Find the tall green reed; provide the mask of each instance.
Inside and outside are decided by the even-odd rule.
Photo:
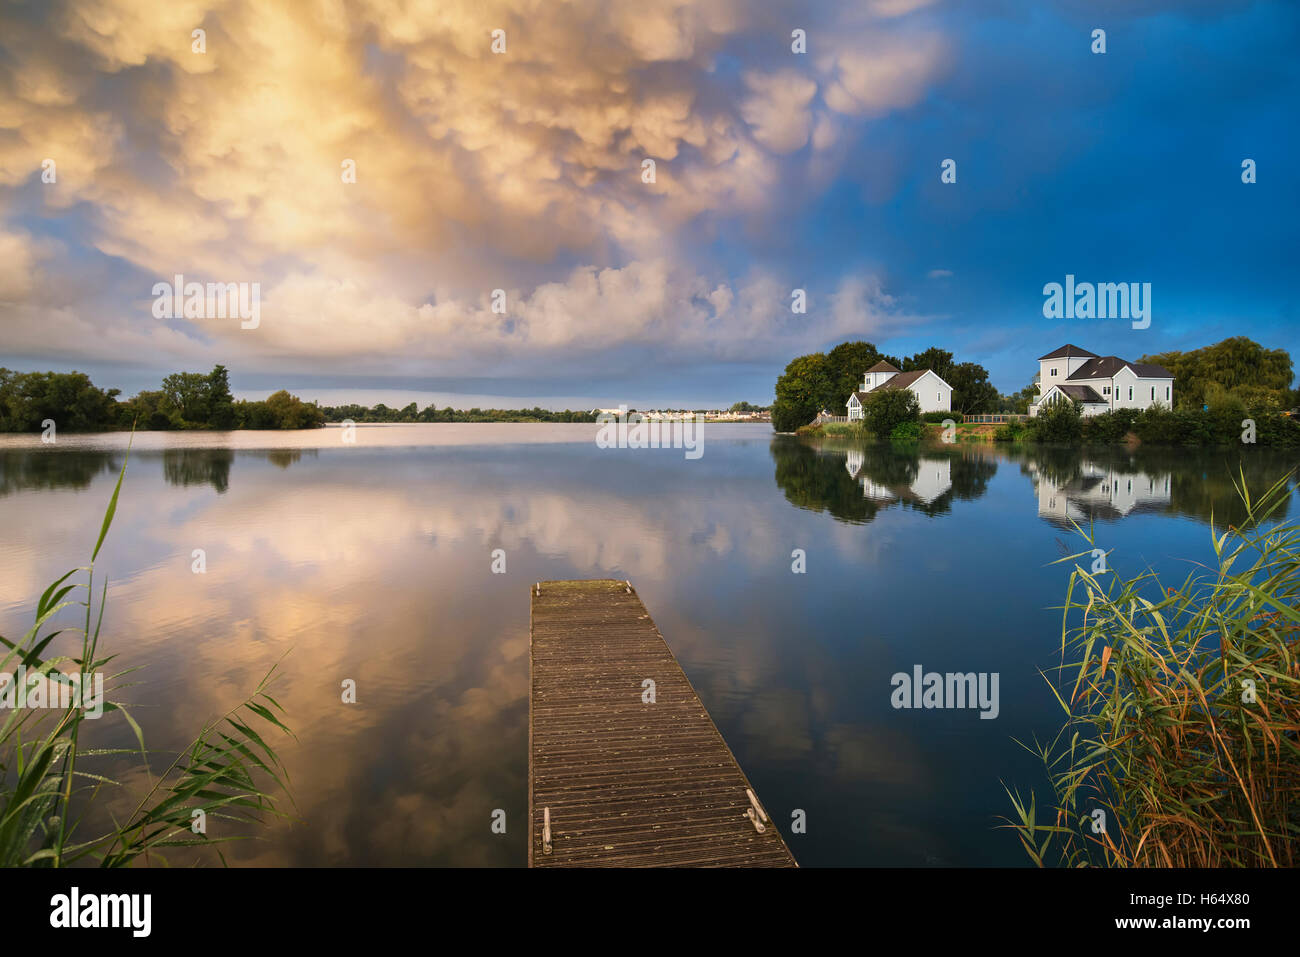
[[[34,624],[18,642],[0,636],[0,673],[15,674],[19,666],[53,687],[65,688],[72,707],[5,708],[0,726],[0,867],[57,867],[92,863],[107,867],[164,862],[163,848],[213,845],[224,863],[219,844],[247,838],[270,817],[287,817],[275,800],[277,792],[288,793],[286,768],[265,737],[271,728],[293,736],[279,716],[284,710],[268,691],[278,666],[273,667],[247,698],[220,717],[205,723],[193,740],[155,777],[149,767],[149,756],[139,724],[120,702],[105,700],[92,708],[72,688],[89,689],[117,655],[100,656],[100,640],[107,595],[105,580],[95,601],[95,564],[111,527],[129,460],[129,447],[87,566],[72,569],[51,584],[38,600]],[[123,786],[99,770],[101,758],[142,764],[149,786],[127,818],[84,835],[85,819],[109,789]],[[81,742],[83,723],[102,707],[102,718],[118,717],[129,727],[139,748],[86,748]],[[81,627],[54,627],[57,614],[70,607],[84,607]],[[127,686],[115,684],[137,669],[126,669],[105,678],[106,694]],[[221,836],[208,836],[207,821],[220,822]],[[85,582],[66,583],[79,572],[85,572]],[[71,642],[70,653],[52,653]]]
[[[1289,474],[1256,499],[1252,498],[1243,474],[1237,486],[1248,516],[1241,528],[1211,529],[1215,562],[1191,572],[1179,587],[1167,587],[1150,571],[1130,579],[1074,566],[1063,608],[1061,663],[1048,683],[1066,718],[1052,741],[1028,747],[1043,760],[1053,791],[1049,807],[1041,812],[1031,791],[1027,799],[1007,788],[1016,817],[1006,819],[1035,865],[1135,867],[1291,867],[1300,862],[1300,668],[1296,662],[1300,646],[1300,522],[1270,523],[1292,492]],[[1060,561],[1093,556],[1091,549]]]

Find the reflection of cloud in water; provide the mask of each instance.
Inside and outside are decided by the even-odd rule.
[[[156,471],[134,456],[102,565],[112,576],[104,641],[125,666],[146,665],[128,694],[153,749],[179,749],[202,723],[238,702],[287,650],[276,691],[300,742],[281,742],[303,824],[274,823],[270,842],[244,842],[225,848],[233,862],[324,864],[404,863],[515,864],[523,862],[526,776],[528,582],[540,577],[631,577],[656,593],[655,612],[694,600],[683,593],[724,573],[744,579],[775,565],[787,576],[791,541],[806,541],[799,512],[771,509],[772,486],[762,470],[721,481],[680,472],[690,489],[665,490],[651,459],[624,456],[598,477],[541,472],[512,456],[488,455],[489,461],[325,458],[293,468],[288,482],[245,453],[230,457],[185,450]],[[781,760],[807,754],[818,734],[800,679],[775,645],[785,636],[758,628],[729,673],[740,738],[758,738]],[[28,569],[40,577],[4,575],[5,620],[27,614],[53,560],[72,565],[85,558],[85,534],[101,513],[114,475],[106,472],[86,496],[63,492],[51,549]],[[6,531],[22,541],[51,540],[46,510],[12,508],[5,511]],[[831,525],[816,546],[852,554],[850,530]],[[709,647],[709,631],[670,633],[675,651]],[[492,576],[488,555],[497,546],[507,550],[510,575]],[[506,809],[511,828],[504,838],[489,833],[494,808]],[[357,680],[358,704],[340,702],[340,681]],[[207,574],[191,573],[191,551],[206,550]]]

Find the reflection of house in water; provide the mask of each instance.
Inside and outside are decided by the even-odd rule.
[[[1170,472],[1155,474],[1131,471],[1085,462],[1070,477],[1050,476],[1038,468],[1035,463],[1028,463],[1027,468],[1036,486],[1039,516],[1058,523],[1085,522],[1091,519],[1120,519],[1136,512],[1165,510],[1170,502]]]
[[[908,483],[883,483],[869,476],[863,468],[865,459],[861,451],[852,450],[847,453],[846,466],[849,472],[862,486],[864,497],[877,502],[889,502],[904,500],[930,505],[952,487],[951,470],[951,458],[918,458],[916,476]]]

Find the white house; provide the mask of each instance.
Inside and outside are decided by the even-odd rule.
[[[1070,400],[1081,403],[1083,415],[1094,415],[1118,409],[1144,409],[1156,405],[1172,408],[1173,400],[1172,392],[1174,377],[1169,371],[1158,365],[1132,363],[1114,356],[1099,357],[1070,343],[1040,358],[1039,396],[1029,407],[1029,414],[1035,417],[1047,402]]]
[[[889,389],[907,389],[916,395],[921,412],[951,411],[951,387],[930,369],[904,373],[883,359],[865,373],[862,388],[849,396],[847,417],[849,421],[863,420],[863,404],[868,394],[875,391]]]

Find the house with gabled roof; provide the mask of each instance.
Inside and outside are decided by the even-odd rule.
[[[1112,356],[1099,356],[1069,343],[1040,358],[1039,395],[1029,407],[1029,415],[1036,416],[1047,402],[1071,401],[1080,403],[1084,415],[1095,415],[1119,409],[1144,409],[1157,405],[1172,408],[1174,375],[1159,365],[1135,363]]]
[[[863,419],[863,408],[867,395],[876,391],[891,389],[907,389],[916,395],[920,412],[951,411],[951,398],[952,388],[934,372],[928,369],[904,373],[887,361],[882,360],[866,371],[862,387],[851,394],[847,404],[849,421],[859,421]]]

